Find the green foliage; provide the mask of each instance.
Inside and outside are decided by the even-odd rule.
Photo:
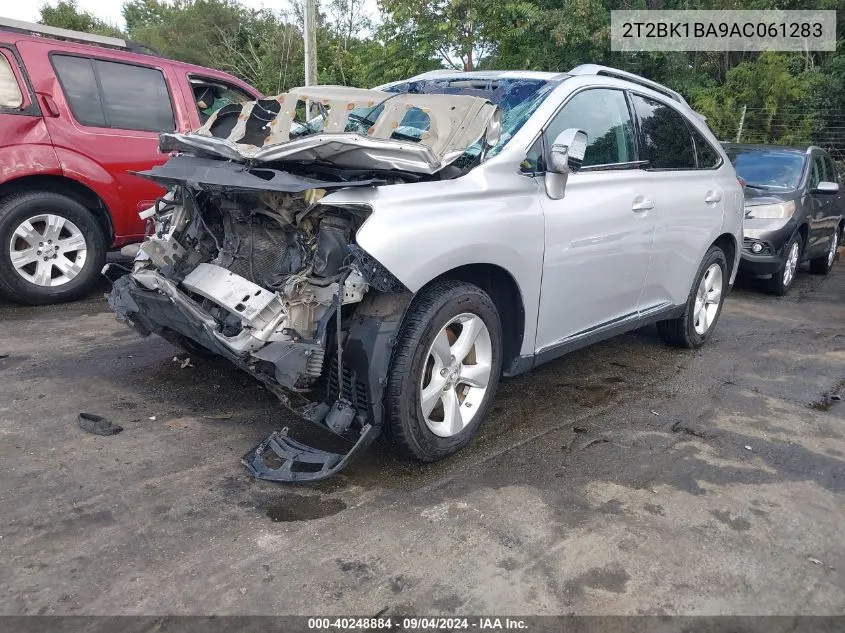
[[[320,0],[317,30],[319,83],[370,87],[441,67],[530,69],[563,72],[582,63],[606,64],[637,73],[674,87],[705,115],[719,138],[734,139],[745,106],[744,141],[796,143],[817,142],[845,147],[845,21],[840,20],[838,53],[618,53],[610,51],[610,11],[614,9],[767,9],[803,9],[840,8],[842,0],[379,0],[379,17],[375,21],[364,10],[365,0]],[[172,58],[229,71],[271,95],[304,83],[301,1],[294,1],[291,13],[250,9],[234,0],[129,0],[122,6],[127,36]],[[41,22],[54,26],[109,35],[121,35],[118,29],[79,9],[74,0],[63,0],[41,7]]]
[[[61,0],[53,6],[46,4],[42,5],[40,9],[41,16],[40,23],[45,25],[106,36],[119,37],[123,36],[120,29],[107,23],[88,12],[82,11],[77,7],[76,0]]]
[[[729,71],[724,84],[694,90],[693,105],[708,117],[708,122],[717,134],[732,139],[738,130],[743,108],[747,109],[742,140],[763,143],[808,144],[823,125],[818,107],[820,92],[826,82],[824,77],[816,68],[800,68],[800,59],[791,54],[766,52],[754,61],[742,62]]]

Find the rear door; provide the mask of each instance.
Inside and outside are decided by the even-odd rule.
[[[39,174],[60,174],[61,170],[45,124],[14,47],[0,44],[0,183],[24,176]]]
[[[640,301],[640,314],[647,315],[650,311],[673,305],[683,305],[686,301],[705,250],[722,226],[725,192],[720,182],[721,157],[685,117],[670,102],[632,92],[631,97],[638,124],[641,149],[640,158],[649,162],[645,166],[650,189],[653,193],[655,230],[653,259]]]
[[[153,182],[128,173],[135,170],[144,170],[165,162],[169,157],[158,150],[159,133],[176,129],[171,87],[167,81],[167,63],[152,57],[149,64],[129,62],[119,58],[92,56],[53,50],[48,56],[58,85],[48,86],[46,92],[52,99],[55,116],[46,116],[45,120],[65,175],[87,183],[105,198],[111,211],[117,245],[143,237],[145,225],[137,216],[138,211],[152,204],[165,191]]]

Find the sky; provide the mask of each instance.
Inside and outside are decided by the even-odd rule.
[[[124,25],[121,13],[123,0],[77,0],[77,6],[82,10],[90,12],[108,23],[122,28]],[[46,0],[4,0],[0,9],[0,17],[4,17],[31,22],[36,22],[40,15],[39,10]],[[241,4],[254,9],[267,8],[277,11],[290,9],[292,3],[288,0],[239,0]],[[367,4],[370,11],[375,12],[375,0],[370,0]],[[47,0],[46,4],[55,4],[55,0],[51,1]]]

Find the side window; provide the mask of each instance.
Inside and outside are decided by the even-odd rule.
[[[837,169],[835,164],[829,156],[825,156],[824,158],[826,169],[826,176],[825,180],[831,182],[835,183],[839,183],[839,179]]]
[[[58,55],[54,55],[52,59],[56,73],[74,116],[79,122],[85,125],[107,127],[106,122],[95,75],[92,60],[87,58]]]
[[[156,132],[173,131],[175,126],[170,98],[163,74],[156,69],[115,62],[55,54],[52,59],[58,77],[75,118],[84,125]]]
[[[1,50],[0,53],[0,108],[19,109],[23,106],[23,94],[15,74],[12,68],[9,60]]]
[[[205,123],[210,116],[225,106],[234,104],[239,105],[256,99],[239,88],[220,81],[189,76],[189,80],[192,86],[194,97],[201,122]]]
[[[815,189],[821,181],[825,180],[824,163],[823,157],[814,153],[812,161],[810,175],[810,190]]]
[[[658,101],[637,95],[632,95],[633,105],[640,123],[640,133],[642,141],[641,159],[648,161],[647,169],[696,169],[695,149],[689,127],[681,114],[669,106]]]
[[[558,134],[569,128],[579,128],[587,133],[588,141],[583,166],[608,165],[635,161],[633,126],[624,93],[620,90],[602,89],[592,89],[578,93],[567,102],[559,113],[552,119],[545,132],[547,148],[551,146]]]
[[[698,130],[690,126],[695,144],[697,165],[699,169],[708,169],[717,167],[720,162],[720,156],[712,146]]]
[[[106,117],[110,127],[123,129],[160,132],[172,131],[176,128],[169,94],[163,73],[156,69],[115,62],[96,60],[95,64],[102,89],[102,99]]]

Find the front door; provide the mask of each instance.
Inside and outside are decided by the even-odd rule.
[[[622,90],[595,88],[576,93],[550,121],[543,135],[548,148],[558,134],[568,128],[578,128],[588,133],[588,144],[582,169],[568,177],[564,199],[551,200],[541,188],[540,202],[545,218],[545,253],[536,344],[537,353],[581,339],[610,326],[635,321],[638,302],[648,272],[654,231],[653,206],[646,174],[637,169],[633,125],[625,94]]]

